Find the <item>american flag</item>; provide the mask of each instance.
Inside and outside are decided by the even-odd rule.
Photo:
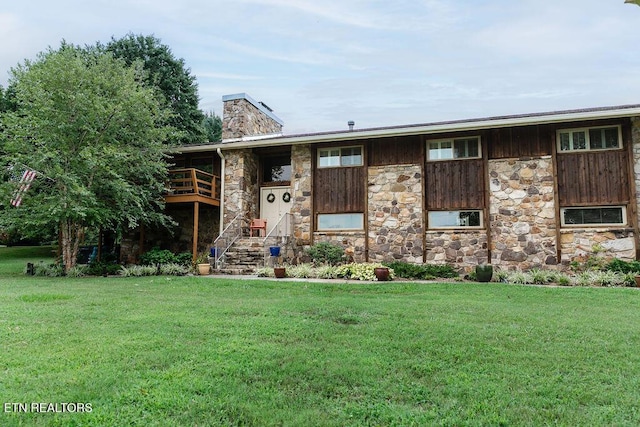
[[[15,207],[20,206],[22,202],[22,198],[24,194],[29,188],[36,176],[36,171],[30,169],[26,169],[23,174],[21,179],[19,183],[19,188],[15,192],[13,197],[11,201],[11,205]]]

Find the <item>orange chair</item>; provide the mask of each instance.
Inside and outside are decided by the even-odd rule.
[[[266,235],[266,231],[267,221],[264,219],[253,219],[250,224],[250,236],[253,237],[253,234],[256,229],[258,232],[258,236],[260,236],[261,235],[260,230],[264,230],[264,235]]]

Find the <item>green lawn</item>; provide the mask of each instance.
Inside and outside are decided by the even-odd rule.
[[[527,287],[501,284],[311,283],[183,277],[60,279],[26,277],[11,273],[19,264],[15,255],[14,266],[0,278],[0,393],[4,406],[0,425],[200,426],[219,425],[338,425],[640,425],[640,292],[629,288],[569,288]],[[7,403],[91,403],[91,413],[22,413],[7,411]],[[0,248],[0,264],[7,262],[6,249]]]

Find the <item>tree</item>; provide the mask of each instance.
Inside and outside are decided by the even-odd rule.
[[[145,81],[147,85],[159,88],[164,96],[166,104],[175,114],[166,122],[180,132],[173,138],[176,143],[185,144],[200,143],[205,142],[206,136],[202,124],[205,116],[198,107],[198,90],[195,77],[190,74],[190,70],[186,67],[183,59],[176,59],[168,46],[161,44],[161,41],[153,36],[146,36],[129,34],[123,38],[118,40],[114,38],[104,47],[99,44],[97,46],[113,53],[116,58],[122,58],[129,66],[137,61],[142,61],[143,67],[148,73]]]
[[[205,113],[205,116],[203,120],[203,127],[206,134],[207,142],[218,142],[222,140],[222,119],[213,112]]]
[[[109,53],[67,45],[64,41],[59,51],[49,50],[38,55],[36,61],[27,61],[11,70],[10,87],[14,88],[16,111],[5,112],[0,118],[4,130],[0,135],[3,140],[5,153],[0,153],[2,164],[12,165],[19,175],[25,166],[37,171],[37,177],[32,186],[25,194],[22,205],[16,208],[8,204],[16,187],[15,180],[3,183],[0,195],[0,227],[19,224],[24,229],[36,229],[56,224],[61,236],[63,261],[66,269],[75,266],[79,247],[87,227],[114,229],[120,226],[133,228],[139,224],[167,224],[171,221],[163,212],[164,204],[162,193],[167,176],[167,164],[165,160],[166,140],[172,129],[164,124],[169,113],[162,107],[153,90],[142,83],[144,73],[139,63],[129,67]]]

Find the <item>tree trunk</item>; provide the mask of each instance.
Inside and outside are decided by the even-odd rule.
[[[63,264],[65,272],[76,266],[79,249],[80,244],[84,237],[85,227],[70,220],[65,220],[60,225],[62,237],[61,241]]]

